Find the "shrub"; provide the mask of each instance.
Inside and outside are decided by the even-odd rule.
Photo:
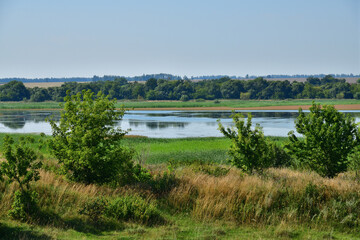
[[[6,161],[1,163],[0,164],[1,175],[5,176],[8,183],[17,182],[19,186],[20,190],[15,192],[14,199],[9,215],[15,219],[19,219],[24,221],[36,212],[37,208],[37,193],[30,190],[30,182],[39,180],[40,178],[38,170],[41,166],[41,162],[37,161],[37,157],[34,151],[29,146],[29,144],[34,142],[34,138],[21,138],[19,143],[15,143],[13,139],[7,135],[4,138],[4,151],[3,151]]]
[[[301,108],[299,111],[299,115],[295,122],[297,132],[303,135],[303,138],[297,138],[293,131],[289,132],[289,136],[290,142],[287,147],[292,155],[301,166],[308,167],[323,176],[330,177],[334,177],[339,173],[347,170],[348,162],[348,156],[359,143],[360,138],[359,131],[354,119],[349,115],[339,112],[332,106],[325,105],[322,107],[318,104],[313,103],[309,114],[305,115]]]
[[[349,163],[348,168],[351,170],[355,171],[355,177],[359,182],[360,180],[360,146],[357,146],[354,151],[350,154],[349,153],[348,160]]]
[[[108,207],[108,201],[103,197],[98,197],[88,202],[86,202],[79,212],[80,214],[88,216],[93,222],[96,222],[100,220],[102,216],[105,212],[107,207]]]
[[[233,119],[236,129],[232,128],[225,129],[219,122],[219,130],[227,137],[231,139],[232,143],[229,150],[229,154],[232,158],[230,160],[231,164],[239,168],[248,173],[252,173],[255,171],[260,172],[264,169],[275,165],[279,153],[281,153],[280,157],[284,158],[284,151],[281,151],[280,147],[269,141],[265,138],[261,127],[257,124],[254,130],[251,129],[252,124],[251,120],[252,118],[251,114],[248,115],[247,122],[244,121],[242,115],[238,114],[234,114]]]
[[[126,148],[121,146],[120,142],[126,132],[118,128],[113,128],[117,121],[121,120],[124,114],[124,108],[117,112],[115,108],[116,99],[110,101],[105,95],[100,92],[95,96],[90,90],[71,96],[68,94],[65,98],[64,110],[62,111],[59,124],[50,119],[53,137],[50,141],[49,145],[52,152],[58,160],[61,165],[62,172],[67,175],[70,179],[87,184],[94,183],[100,184],[107,183],[121,179],[127,179],[132,174],[133,166],[132,158],[133,152]]]
[[[25,221],[36,215],[37,211],[38,213],[38,208],[37,204],[38,200],[38,194],[34,191],[21,191],[17,190],[14,195],[14,200],[10,210],[9,211],[9,216],[15,219],[22,220],[20,221]]]
[[[160,195],[165,194],[169,192],[178,184],[178,180],[175,176],[175,174],[171,171],[166,171],[161,174],[156,174],[158,175],[153,176],[153,178],[148,182],[150,186],[153,193]]]
[[[185,101],[189,101],[189,96],[187,95],[183,95],[180,97],[180,101],[187,102]]]
[[[230,169],[229,168],[225,168],[221,166],[220,165],[202,161],[194,161],[190,166],[193,171],[195,172],[199,172],[207,174],[213,176],[217,177],[224,176],[228,173]]]
[[[152,225],[164,222],[164,220],[159,211],[154,203],[149,201],[150,200],[145,200],[138,196],[125,196],[123,197],[119,197],[110,202],[107,208],[106,213],[107,217],[112,217],[118,220],[129,221],[129,220],[137,222],[148,225]]]

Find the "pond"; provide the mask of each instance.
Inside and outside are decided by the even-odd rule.
[[[123,119],[115,124],[123,130],[131,129],[128,134],[135,135],[139,135],[156,138],[175,138],[198,137],[218,137],[222,136],[218,129],[218,118],[225,127],[232,126],[231,111],[130,111],[125,114]],[[60,116],[59,111],[0,111],[0,132],[7,133],[40,133],[51,134],[51,128],[49,123],[44,120],[52,115],[56,121]],[[241,113],[246,117],[250,111],[253,116],[253,125],[259,123],[263,128],[265,135],[272,136],[286,136],[289,131],[294,130],[294,121],[298,115],[297,110],[285,110],[281,111],[277,110],[248,110],[244,111],[236,111]],[[356,118],[357,123],[360,121],[360,111],[345,111]]]

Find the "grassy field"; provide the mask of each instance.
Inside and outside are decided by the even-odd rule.
[[[178,101],[119,101],[115,106],[119,108],[122,106],[129,109],[135,108],[195,108],[208,107],[219,108],[223,107],[230,108],[240,108],[259,107],[284,106],[311,105],[313,100],[219,100],[219,104],[214,101],[199,101],[201,102],[193,101],[184,102]],[[41,103],[33,102],[0,102],[0,109],[60,109],[59,102],[39,102]],[[317,99],[316,102],[317,103],[332,105],[344,105],[359,104],[360,102],[359,100],[349,99]]]
[[[79,229],[70,228],[59,228],[55,226],[40,226],[12,221],[4,221],[0,220],[0,233],[1,239],[7,240],[20,239],[41,239],[45,240],[56,239],[102,239],[106,240],[123,239],[205,239],[250,239],[254,240],[267,239],[317,239],[321,240],[328,239],[337,239],[348,240],[359,239],[360,235],[352,233],[341,232],[328,228],[310,228],[306,226],[287,225],[285,226],[248,226],[238,225],[231,222],[225,221],[218,222],[214,221],[203,221],[195,220],[189,216],[179,214],[173,215],[168,214],[168,218],[173,222],[168,226],[148,227],[135,224],[127,224],[122,226],[118,229],[100,230],[88,229],[80,231]]]
[[[166,164],[171,163],[177,165],[186,165],[193,162],[203,162],[223,164],[227,164],[227,150],[230,144],[230,139],[223,137],[192,138],[174,139],[151,138],[141,137],[134,137],[130,136],[123,139],[123,144],[135,150],[136,153],[134,159],[142,164]],[[36,134],[10,134],[16,141],[21,137],[30,136],[34,137],[37,142],[43,138]],[[31,146],[39,151],[46,157],[49,158],[50,154],[48,148],[43,148],[39,149],[39,144],[35,143]],[[277,142],[282,145],[287,139],[286,137],[267,137]],[[3,143],[3,139],[6,134],[4,133],[0,133],[0,147]],[[50,136],[46,136],[45,140],[51,137]]]
[[[172,108],[209,107],[218,107],[241,108],[259,107],[280,106],[288,106],[307,105],[311,105],[313,100],[218,100],[221,102],[217,103],[214,101],[205,101],[201,102],[191,101],[186,102],[176,101],[156,101],[122,102],[117,103],[122,104],[127,108]],[[347,99],[338,99],[340,100],[332,99],[321,99],[317,100],[314,100],[318,103],[331,105],[340,104],[359,104],[360,102],[359,100]]]
[[[284,169],[269,169],[261,175],[248,175],[226,164],[226,152],[230,143],[228,139],[222,138],[156,139],[129,136],[123,140],[123,144],[136,149],[134,160],[140,163],[156,177],[156,185],[134,185],[119,187],[88,185],[67,181],[64,177],[56,174],[57,164],[46,148],[39,150],[45,166],[40,172],[41,179],[32,186],[39,195],[40,216],[25,223],[12,220],[6,215],[11,204],[16,185],[0,182],[0,239],[360,239],[359,229],[360,225],[358,218],[360,214],[360,182],[354,172],[346,172],[333,179],[324,178],[313,172]],[[116,219],[105,216],[95,221],[80,212],[84,205],[91,202],[101,195],[110,201],[129,196],[135,196],[145,203],[145,207],[153,205],[157,213],[163,220],[152,225],[138,219]],[[286,138],[275,137],[271,139],[281,144],[286,143]],[[28,136],[23,134],[10,134],[15,139]],[[172,175],[169,179],[169,163],[172,167]],[[0,146],[2,142],[5,134],[0,134]],[[38,135],[30,135],[38,139],[42,138]],[[34,149],[38,149],[38,144],[33,144]]]

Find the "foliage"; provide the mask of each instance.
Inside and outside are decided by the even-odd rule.
[[[233,114],[233,120],[236,129],[230,128],[225,129],[224,126],[219,123],[219,129],[226,137],[230,139],[232,143],[229,150],[229,154],[232,158],[230,160],[231,164],[239,168],[248,173],[252,173],[255,171],[260,172],[264,169],[274,165],[279,153],[281,153],[281,157],[283,158],[284,152],[280,150],[280,147],[275,145],[276,144],[267,140],[264,135],[261,127],[257,124],[253,130],[251,129],[252,123],[251,121],[252,117],[249,113],[246,124],[241,114]]]
[[[212,176],[219,177],[224,176],[228,173],[230,169],[228,168],[223,167],[220,165],[202,161],[194,161],[190,166],[194,172],[201,172]]]
[[[52,120],[50,122],[53,133],[53,137],[50,141],[49,145],[53,153],[61,165],[62,170],[70,179],[88,184],[93,183],[103,184],[118,180],[116,178],[127,178],[127,175],[132,173],[133,164],[131,160],[133,152],[120,145],[120,141],[126,133],[118,128],[113,128],[117,121],[121,120],[125,110],[116,111],[115,106],[115,100],[110,100],[105,95],[100,92],[95,96],[90,90],[72,96],[67,95],[59,124]]]
[[[40,178],[38,169],[42,166],[41,162],[37,161],[36,153],[29,147],[29,144],[34,142],[34,139],[30,137],[25,138],[21,138],[19,143],[15,144],[13,139],[7,135],[4,138],[3,151],[6,161],[1,163],[0,164],[2,174],[6,176],[8,182],[18,182],[20,190],[15,191],[14,201],[9,212],[9,214],[12,218],[24,221],[30,218],[37,210],[37,193],[30,190],[30,182],[39,180]]]
[[[22,82],[18,81],[11,81],[1,86],[0,87],[0,101],[20,101],[26,99],[28,99],[30,96],[30,91],[26,88]]]
[[[17,219],[23,221],[25,221],[29,219],[34,216],[38,211],[38,194],[34,191],[21,191],[17,190],[14,195],[14,200],[10,210],[9,211],[9,216],[12,218]]]
[[[290,142],[287,146],[290,152],[300,165],[306,166],[317,172],[323,176],[330,177],[335,177],[338,173],[346,171],[348,163],[347,157],[359,143],[360,137],[358,127],[354,120],[351,116],[337,111],[333,106],[317,104],[313,103],[309,114],[306,114],[299,108],[299,115],[295,122],[297,132],[303,135],[303,138],[297,138],[293,131],[289,132],[289,138]]]
[[[3,153],[5,157],[6,161],[1,163],[0,164],[2,174],[6,176],[8,182],[17,182],[22,192],[30,189],[30,181],[36,181],[40,178],[38,169],[41,167],[42,163],[38,161],[36,161],[37,159],[36,153],[28,145],[35,140],[30,137],[22,138],[19,143],[14,143],[13,138],[6,134],[4,138],[3,149]]]
[[[356,179],[360,181],[360,146],[357,146],[354,150],[353,152],[348,155],[348,160],[349,164],[348,165],[348,169],[351,170],[355,171],[355,175]]]
[[[129,221],[129,220],[137,222],[148,225],[153,225],[163,223],[164,219],[154,203],[148,200],[146,200],[138,196],[125,196],[123,197],[119,197],[111,201],[108,206],[106,211],[106,215],[114,218],[118,220]]]
[[[172,170],[170,166],[168,170],[169,171],[165,171],[161,174],[157,174],[152,177],[148,182],[151,188],[152,192],[158,195],[163,195],[170,192],[174,187],[178,185],[178,180],[175,175],[173,169]]]
[[[177,77],[173,78],[169,80],[167,75],[157,75],[158,79],[145,77],[138,80],[148,79],[144,84],[134,81],[128,81],[124,78],[117,78],[109,76],[105,76],[101,79],[95,76],[91,82],[79,83],[82,81],[74,77],[74,80],[79,82],[70,82],[67,80],[62,86],[58,87],[38,88],[26,88],[21,81],[12,81],[0,87],[0,100],[5,101],[19,101],[30,98],[31,101],[41,102],[46,100],[63,101],[68,90],[72,96],[85,90],[90,90],[96,93],[101,92],[109,96],[110,99],[125,99],[168,100],[174,100],[187,101],[193,99],[205,99],[209,100],[218,99],[284,99],[307,98],[343,98],[348,99],[355,98],[359,98],[360,83],[350,84],[343,79],[334,78],[331,74],[321,78],[309,77],[305,82],[289,81],[285,79],[281,81],[267,80],[262,77],[245,80],[238,80],[227,77],[219,78],[212,78],[208,80],[195,81],[183,80]]]
[[[108,207],[108,200],[103,197],[98,197],[84,204],[84,205],[79,211],[80,214],[88,216],[93,222],[96,222],[100,220],[105,212],[107,207]]]

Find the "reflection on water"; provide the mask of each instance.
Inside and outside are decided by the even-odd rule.
[[[59,119],[60,115],[58,111],[0,111],[0,131],[3,132],[7,132],[2,130],[6,129],[7,128],[14,130],[18,129],[22,129],[24,128],[26,123],[39,123],[42,125],[48,117],[53,116],[54,116],[54,119]],[[4,127],[1,127],[2,124]]]
[[[135,135],[141,135],[151,137],[177,138],[186,137],[198,137],[223,136],[219,133],[217,120],[220,119],[221,123],[226,127],[232,126],[231,111],[130,111],[125,114],[123,119],[116,124],[124,130],[131,129],[130,134]],[[55,120],[59,120],[60,115],[58,111],[0,111],[0,132],[17,133],[38,133],[43,132],[46,134],[51,134],[51,127],[45,120],[51,116],[53,116]],[[296,110],[269,111],[257,110],[259,111],[252,110],[253,120],[254,125],[258,122],[263,128],[265,135],[282,136],[286,136],[289,131],[294,129],[294,121],[298,114]],[[360,111],[348,111],[359,122],[360,115]],[[241,113],[246,119],[249,111],[236,111]]]
[[[176,122],[158,122],[154,121],[146,122],[137,121],[129,120],[129,122],[130,128],[142,126],[140,125],[146,125],[146,127],[153,130],[158,129],[164,129],[169,127],[182,128],[183,128],[189,124],[190,123]]]

